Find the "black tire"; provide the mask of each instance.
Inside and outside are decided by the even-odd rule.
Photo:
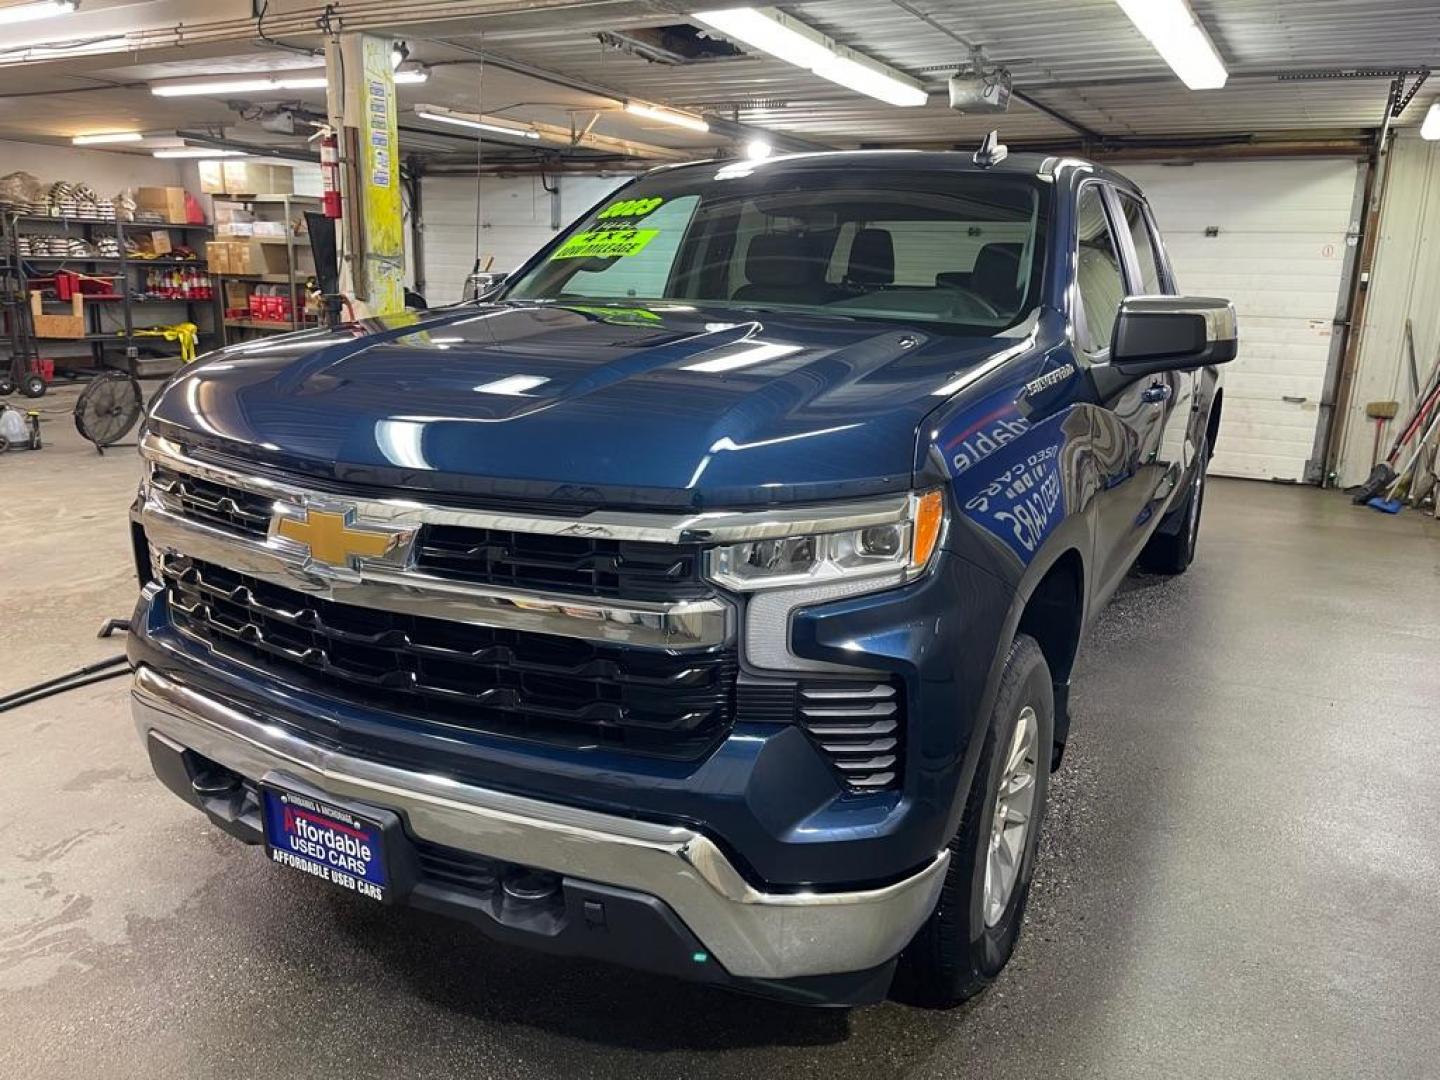
[[[26,397],[33,399],[43,397],[49,387],[43,377],[38,374],[28,374],[22,380],[20,386],[21,393]]]
[[[0,397],[7,397],[13,394],[16,389],[16,384],[9,376],[4,376],[0,378]]]
[[[894,996],[909,1003],[929,1007],[951,1007],[979,993],[999,974],[1011,957],[1020,934],[1047,797],[1054,717],[1053,689],[1048,665],[1035,639],[1018,634],[1010,649],[972,785],[966,801],[959,831],[950,844],[951,860],[936,908],[901,955],[894,986]],[[1014,884],[1000,917],[988,925],[985,915],[986,869],[1000,781],[1020,718],[1027,708],[1034,711],[1036,730],[1034,744],[1034,796]]]
[[[1209,455],[1208,443],[1201,442],[1195,472],[1189,484],[1185,499],[1167,518],[1143,548],[1138,561],[1144,569],[1158,574],[1175,575],[1183,573],[1194,560],[1203,506]]]
[[[8,451],[10,445],[9,440],[5,437],[0,435],[0,454],[3,454]]]

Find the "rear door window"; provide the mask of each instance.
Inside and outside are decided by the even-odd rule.
[[[1140,275],[1139,292],[1145,295],[1161,295],[1167,293],[1165,266],[1142,203],[1128,194],[1119,193],[1124,220],[1131,237],[1136,254],[1137,268]]]

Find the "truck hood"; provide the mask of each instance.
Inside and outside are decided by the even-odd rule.
[[[924,326],[721,307],[587,305],[505,302],[366,321],[222,350],[187,370],[170,384],[152,410],[152,428],[235,457],[345,485],[437,492],[452,496],[679,509],[821,500],[905,490],[912,482],[919,422],[944,399],[947,384],[1015,339],[955,337]]]

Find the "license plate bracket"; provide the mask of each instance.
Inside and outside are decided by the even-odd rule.
[[[338,799],[280,775],[266,775],[259,784],[266,852],[272,862],[309,874],[342,889],[384,904],[394,903],[412,885],[412,852],[400,818],[395,812]]]

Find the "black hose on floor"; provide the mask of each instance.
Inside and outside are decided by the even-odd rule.
[[[127,656],[119,655],[80,668],[67,673],[0,696],[0,713],[74,689],[128,674],[129,670]]]

